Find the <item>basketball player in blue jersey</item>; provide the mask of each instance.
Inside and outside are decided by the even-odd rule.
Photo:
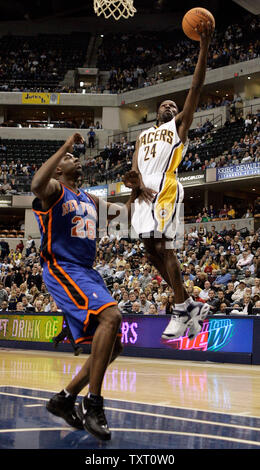
[[[31,188],[36,197],[33,202],[33,208],[41,233],[41,258],[43,269],[43,280],[58,306],[64,313],[76,344],[86,341],[92,342],[91,354],[79,372],[63,391],[53,396],[46,406],[50,412],[65,419],[67,423],[79,429],[85,429],[101,440],[109,440],[111,436],[103,409],[103,399],[101,395],[101,389],[104,375],[109,363],[119,355],[122,349],[121,338],[119,332],[121,317],[117,304],[108,291],[101,276],[92,267],[96,253],[96,232],[100,208],[107,210],[111,205],[116,216],[122,210],[121,206],[109,203],[88,194],[78,188],[77,183],[82,171],[79,159],[72,154],[73,145],[83,143],[83,138],[76,133],[66,141],[64,145],[42,165],[33,178]],[[89,394],[83,398],[76,413],[75,403],[77,395],[89,383]],[[128,211],[135,196],[135,189],[123,209]],[[133,182],[136,175],[132,172]],[[113,219],[115,215],[107,218]]]
[[[175,297],[175,310],[168,325],[163,333],[162,338],[173,339],[184,336],[187,331],[190,338],[194,338],[201,330],[203,321],[206,317],[209,310],[209,305],[193,301],[192,297],[189,297],[184,287],[179,262],[173,248],[173,242],[169,248],[169,241],[174,241],[177,232],[179,203],[183,201],[183,188],[177,178],[177,169],[187,149],[187,142],[188,132],[192,122],[194,113],[198,105],[200,93],[204,82],[207,64],[208,49],[212,35],[211,24],[202,24],[200,36],[200,50],[190,89],[182,111],[180,113],[175,102],[168,100],[162,102],[158,109],[157,120],[157,125],[143,131],[137,139],[132,168],[139,173],[142,194],[135,201],[135,207],[132,219],[132,224],[136,232],[142,239],[148,256],[153,265],[157,268],[167,283],[173,288]],[[152,203],[149,201],[151,189],[157,193]],[[133,187],[125,177],[125,186]]]

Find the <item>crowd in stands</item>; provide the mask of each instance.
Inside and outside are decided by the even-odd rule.
[[[91,93],[118,93],[152,85],[193,73],[198,58],[198,44],[194,41],[189,40],[182,31],[170,32],[153,32],[108,34],[104,36],[102,44],[99,48],[96,66],[100,71],[109,71],[109,78],[107,84],[88,87],[84,92]],[[71,33],[70,35],[60,34],[52,35],[22,36],[8,35],[1,38],[0,43],[0,91],[28,91],[73,93],[82,91],[81,87],[65,86],[62,82],[67,70],[73,70],[84,65],[86,58],[90,35],[86,33]],[[260,54],[260,42],[259,38],[260,24],[259,18],[248,14],[239,25],[235,23],[226,27],[216,29],[209,49],[208,68],[212,69],[257,58]],[[161,72],[159,68],[160,64],[168,64],[167,73]]]
[[[106,35],[99,50],[97,67],[102,70],[108,70],[110,74],[106,92],[117,93],[160,83],[165,80],[173,79],[185,75],[193,74],[198,56],[198,45],[184,36],[182,32],[171,32],[157,33],[149,32],[134,34],[114,34]],[[208,68],[213,69],[259,57],[260,51],[260,43],[259,39],[260,23],[259,18],[249,16],[240,24],[229,25],[226,29],[216,30],[209,49]],[[160,73],[156,66],[169,63],[169,69],[167,74]],[[151,65],[156,69],[151,71]]]
[[[208,119],[202,126],[198,125],[196,129],[189,133],[190,137],[188,150],[179,168],[179,172],[187,172],[199,170],[204,170],[208,168],[220,168],[245,163],[260,162],[260,112],[254,115],[247,115],[245,119],[240,115],[233,115],[225,123],[224,128],[217,131]],[[210,148],[211,146],[219,154],[211,155]],[[232,141],[233,130],[236,134],[236,139]],[[220,145],[215,148],[215,142]]]
[[[214,208],[212,204],[207,208],[203,208],[199,211],[197,215],[190,216],[185,218],[186,223],[200,223],[212,222],[222,220],[232,220],[238,218],[244,218],[242,219],[252,218],[257,215],[260,216],[260,199],[259,197],[255,199],[254,204],[246,202],[246,206],[242,205],[238,205],[235,210],[232,204],[223,204],[223,207],[219,209]]]
[[[102,125],[98,121],[94,124],[92,121],[83,119],[68,120],[62,119],[50,120],[50,122],[43,119],[35,120],[37,119],[29,119],[24,121],[18,118],[16,120],[8,119],[0,123],[0,127],[7,127],[30,128],[63,128],[68,129],[66,128],[73,129],[102,129]]]
[[[61,91],[64,86],[60,84],[68,70],[74,70],[78,67],[83,66],[86,57],[88,44],[90,39],[90,34],[86,33],[73,33],[69,34],[40,34],[36,36],[18,36],[9,34],[0,38],[0,91],[23,91],[54,92]],[[65,86],[63,92],[67,91]]]
[[[240,230],[233,224],[229,231],[224,224],[218,232],[213,225],[208,232],[203,225],[191,227],[184,235],[183,245],[177,252],[181,267],[183,282],[189,295],[199,302],[208,302],[211,307],[211,314],[227,313],[227,308],[235,313],[248,314],[254,313],[253,307],[260,308],[260,233],[250,232],[246,229]],[[94,267],[104,279],[109,290],[117,302],[122,313],[149,314],[171,314],[174,306],[174,292],[147,259],[142,241],[122,238],[116,235],[105,235],[97,241],[97,255]],[[8,243],[0,244],[0,306],[2,313],[14,310],[25,312],[59,311],[53,299],[49,294],[43,281],[39,253],[32,238],[29,236],[25,244],[20,240],[15,249],[9,249]]]

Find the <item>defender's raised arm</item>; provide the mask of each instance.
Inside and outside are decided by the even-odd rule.
[[[68,138],[64,144],[59,148],[57,152],[50,157],[47,161],[45,161],[35,174],[32,180],[31,187],[32,192],[41,200],[46,202],[50,199],[55,198],[56,194],[57,196],[61,190],[60,184],[54,177],[56,171],[61,161],[67,154],[71,157],[71,153],[73,150],[73,145],[84,142],[84,140],[80,134],[76,133]]]

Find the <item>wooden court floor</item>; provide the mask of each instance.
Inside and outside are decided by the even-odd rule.
[[[111,442],[101,444],[109,449],[260,449],[260,366],[136,358],[123,356],[110,365],[105,376],[102,393],[105,400],[105,410],[112,436]],[[86,359],[86,355],[75,357],[71,353],[8,349],[0,348],[0,449],[91,449],[100,448],[100,443],[88,433],[70,428],[63,420],[48,413],[45,406],[51,396],[65,387]]]

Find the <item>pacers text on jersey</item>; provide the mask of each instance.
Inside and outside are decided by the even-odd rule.
[[[151,131],[147,133],[142,134],[139,139],[139,144],[140,146],[149,144],[161,141],[168,142],[171,146],[173,143],[174,132],[170,130],[163,128],[164,129],[159,129],[155,131]]]

